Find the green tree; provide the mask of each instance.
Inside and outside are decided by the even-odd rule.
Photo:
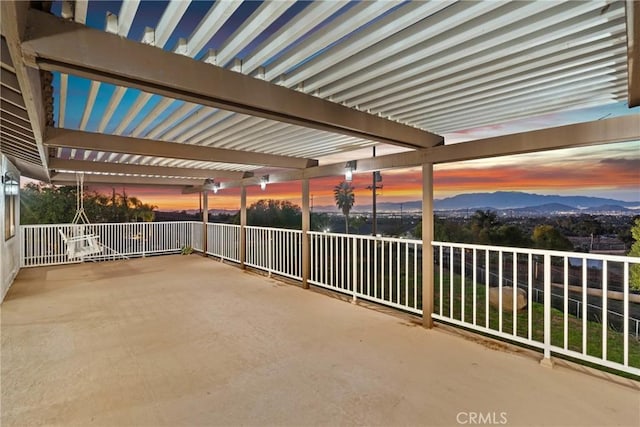
[[[524,234],[521,228],[515,225],[503,225],[498,227],[495,231],[493,239],[493,244],[505,246],[518,247],[528,247],[532,244],[530,238]]]
[[[337,207],[341,210],[345,217],[345,228],[347,235],[349,232],[349,214],[351,209],[355,203],[355,198],[354,189],[350,182],[343,181],[334,187],[334,196],[336,203]]]
[[[538,225],[533,231],[532,238],[533,244],[535,248],[555,250],[573,250],[573,244],[553,226],[549,225]]]
[[[247,220],[248,224],[255,226],[273,227],[293,229],[301,228],[301,208],[298,206],[288,201],[282,201],[271,199],[263,199],[254,203],[247,208]],[[234,223],[239,224],[240,217],[238,212],[234,218]]]
[[[471,216],[471,231],[474,244],[492,244],[495,230],[500,224],[497,218],[497,213],[487,210],[478,210]]]
[[[631,229],[631,233],[634,241],[628,254],[629,256],[640,257],[640,218],[637,218],[634,224]],[[632,264],[630,268],[630,276],[629,278],[630,288],[636,290],[640,290],[640,264]]]
[[[316,231],[324,231],[330,228],[331,220],[327,213],[310,213],[310,226],[311,230]]]
[[[637,222],[640,221],[640,215],[637,215],[631,218],[630,218],[628,226],[620,228],[617,232],[617,236],[625,245],[625,247],[629,248],[633,245],[634,241],[638,241],[636,238],[635,240],[633,234],[633,229],[637,227]]]
[[[20,190],[21,215],[20,224],[49,224],[68,223],[72,221],[76,208],[76,188],[72,186],[60,186],[58,187],[44,184],[30,183]]]
[[[363,226],[367,223],[367,219],[365,216],[361,215],[350,218],[350,226],[354,231],[355,229],[355,233],[358,233]]]
[[[76,198],[77,190],[75,186],[53,186],[45,184],[29,183],[21,191],[21,224],[48,224],[69,223],[73,220],[76,210]],[[142,221],[153,221],[155,215],[154,210],[156,206],[144,203],[135,197],[129,197],[124,190],[121,195],[113,190],[110,196],[94,192],[84,193],[84,205],[86,214],[92,223]]]
[[[470,243],[474,243],[469,227],[460,226],[460,224],[446,218],[441,218],[437,216],[434,216],[434,240],[442,242]],[[422,239],[422,221],[419,221],[411,234],[418,239]]]

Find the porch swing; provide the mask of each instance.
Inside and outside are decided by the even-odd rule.
[[[67,251],[68,260],[78,260],[82,261],[85,257],[98,254],[102,252],[102,246],[99,242],[99,235],[86,232],[86,227],[91,225],[84,209],[84,173],[76,173],[76,184],[77,188],[76,195],[76,212],[71,224],[72,226],[70,235],[65,234],[62,228],[57,229],[66,245]]]

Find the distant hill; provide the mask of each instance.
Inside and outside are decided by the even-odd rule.
[[[516,212],[538,213],[539,214],[569,212],[600,213],[604,212],[627,213],[637,211],[640,206],[640,202],[628,202],[612,199],[595,197],[577,196],[543,195],[521,192],[499,191],[491,193],[472,193],[462,194],[447,198],[434,200],[434,209],[440,211],[473,210],[512,210]],[[386,202],[378,203],[377,208],[379,212],[398,212],[402,209],[406,213],[421,211],[423,203],[419,200],[400,203]],[[372,208],[371,204],[356,204],[353,209],[353,213],[362,212],[370,212]],[[331,204],[326,206],[315,206],[314,212],[338,212],[337,208]]]
[[[556,204],[575,209],[598,208],[602,206],[611,205],[619,206],[627,208],[638,206],[640,203],[636,202],[626,202],[618,200],[604,198],[580,196],[543,195],[521,192],[515,192],[500,191],[492,193],[474,193],[462,194],[443,199],[434,200],[434,206],[436,210],[476,209],[484,208],[505,209],[530,208]]]

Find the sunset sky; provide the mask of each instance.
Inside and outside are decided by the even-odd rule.
[[[522,191],[545,194],[577,195],[607,197],[627,201],[640,201],[640,141],[630,142],[497,158],[488,160],[461,162],[435,166],[435,198],[442,198],[469,192]],[[421,199],[421,168],[383,171],[383,187],[378,198],[378,202],[400,202]],[[145,202],[157,205],[160,210],[198,209],[199,205],[198,195],[182,195],[179,190],[126,187],[127,193],[137,196]],[[297,204],[301,203],[301,182],[269,184],[264,192],[257,186],[248,187],[248,204],[263,198],[289,200]],[[333,205],[332,187],[342,180],[343,175],[311,180],[310,188],[315,206]],[[240,204],[240,189],[226,189],[210,196],[210,209],[238,209]],[[354,175],[353,184],[356,189],[356,204],[371,204],[371,191],[365,188],[371,184],[371,173]]]

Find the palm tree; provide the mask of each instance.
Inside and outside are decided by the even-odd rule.
[[[334,187],[334,196],[336,203],[337,207],[340,208],[345,216],[346,233],[349,233],[348,221],[349,223],[349,213],[351,209],[355,203],[355,199],[354,188],[348,181],[343,181]]]

